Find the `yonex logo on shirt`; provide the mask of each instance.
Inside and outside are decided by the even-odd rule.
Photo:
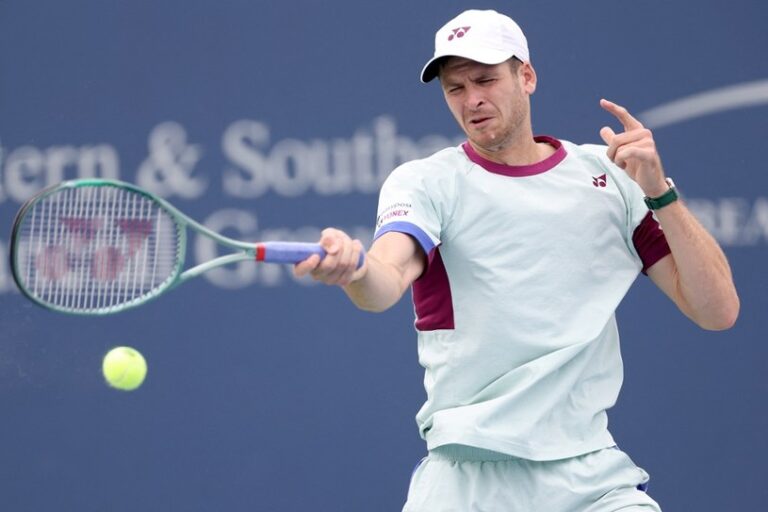
[[[399,210],[392,210],[387,213],[380,216],[377,220],[377,227],[379,227],[387,220],[393,217],[404,217],[410,215],[408,210],[401,209]]]
[[[596,187],[606,187],[607,185],[607,178],[606,174],[604,174],[599,176],[591,178],[593,179],[593,185]]]
[[[448,41],[450,41],[454,39],[455,38],[460,38],[464,36],[469,30],[472,27],[468,26],[464,26],[466,27],[461,27],[453,29],[452,28],[452,33],[447,37]]]
[[[387,220],[394,217],[407,217],[411,210],[412,206],[410,203],[398,202],[389,206],[383,210],[376,220],[376,227],[379,228]]]

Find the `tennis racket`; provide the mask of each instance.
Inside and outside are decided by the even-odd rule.
[[[318,243],[274,242],[250,243],[234,240],[214,232],[182,213],[165,200],[129,183],[100,179],[82,179],[62,182],[37,194],[22,206],[14,222],[11,243],[11,269],[14,280],[24,295],[43,307],[60,312],[85,315],[102,315],[115,313],[138,306],[213,268],[245,260],[275,263],[297,263],[315,254],[324,257],[326,253]],[[188,227],[235,251],[184,270]],[[358,266],[362,265],[364,258],[362,254]]]

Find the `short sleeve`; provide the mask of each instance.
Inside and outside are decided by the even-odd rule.
[[[645,275],[650,267],[671,252],[665,236],[658,222],[644,201],[644,194],[640,186],[621,169],[608,159],[605,146],[591,146],[592,153],[599,157],[603,165],[614,178],[621,191],[626,207],[627,215],[626,238],[628,246],[632,249],[642,263],[642,271]]]
[[[436,205],[434,184],[429,183],[429,178],[420,169],[417,161],[402,165],[393,171],[386,180],[380,192],[376,223],[375,239],[388,232],[393,231],[408,234],[416,239],[426,254],[430,253],[433,248],[440,244],[441,221],[439,209]]]

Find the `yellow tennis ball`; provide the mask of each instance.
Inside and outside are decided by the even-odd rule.
[[[141,353],[131,347],[123,346],[112,348],[105,356],[102,365],[102,370],[107,383],[111,386],[118,389],[128,391],[138,388],[144,380],[147,372],[147,365],[145,360]]]

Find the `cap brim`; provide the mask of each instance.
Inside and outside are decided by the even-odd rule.
[[[513,52],[504,52],[487,49],[481,53],[476,52],[478,51],[464,53],[458,52],[447,54],[436,55],[426,63],[421,72],[420,78],[422,83],[427,83],[431,81],[439,75],[441,61],[449,57],[461,57],[485,64],[494,65],[504,62],[515,55]]]
[[[422,69],[420,77],[422,83],[427,83],[431,81],[436,78],[439,72],[440,62],[443,59],[447,58],[449,56],[437,56],[439,57],[434,57],[428,61],[426,65]]]

